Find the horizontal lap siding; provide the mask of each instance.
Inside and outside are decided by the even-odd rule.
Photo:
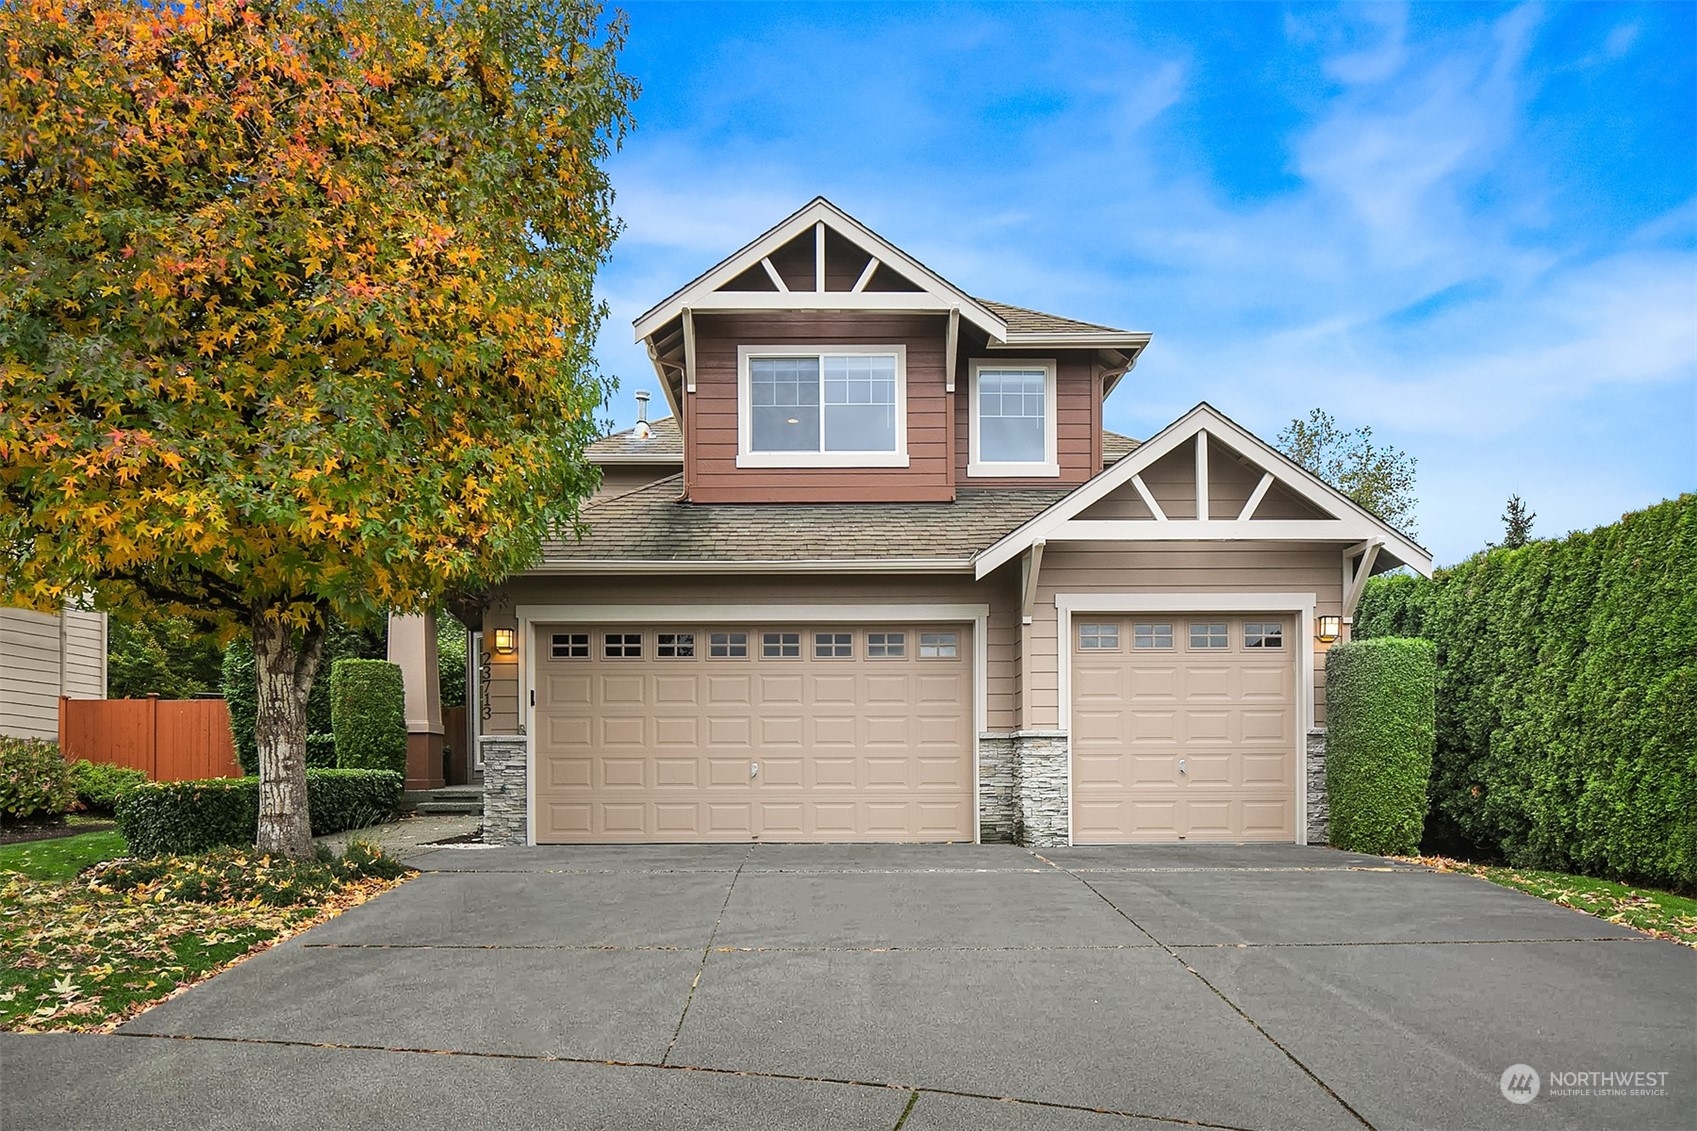
[[[106,617],[102,613],[68,609],[63,614],[63,694],[75,698],[104,698],[106,693],[106,672],[107,638]]]
[[[61,688],[61,652],[59,618],[55,615],[8,608],[0,610],[0,732],[23,737],[55,738],[58,730],[57,703]]]
[[[667,478],[677,475],[681,468],[680,464],[602,464],[601,482],[591,501],[623,495]]]
[[[1100,470],[1100,455],[1097,446],[1100,427],[1100,397],[1094,369],[1087,355],[1062,354],[1057,357],[1054,351],[1035,350],[1019,358],[1056,359],[1057,369],[1056,405],[1057,451],[1060,474],[1059,478],[968,478],[967,469],[970,459],[970,361],[987,356],[982,350],[969,351],[964,344],[957,359],[957,389],[955,417],[955,476],[961,488],[1022,486],[1045,487],[1069,486],[1083,483]]]
[[[1018,627],[1017,595],[999,576],[979,583],[966,576],[895,576],[813,577],[758,576],[707,578],[523,578],[511,580],[484,622],[485,641],[493,641],[494,628],[515,626],[513,606],[551,604],[590,605],[699,606],[721,604],[773,607],[766,620],[783,619],[782,604],[986,604],[990,606],[987,640],[987,726],[994,731],[1014,726],[1014,650]],[[491,715],[483,731],[487,734],[516,734],[520,720],[518,657],[492,656],[489,695]],[[690,616],[680,607],[680,621]]]
[[[697,392],[687,398],[687,422],[692,458],[688,491],[695,502],[723,502],[948,501],[954,497],[948,450],[948,408],[943,386],[944,320],[941,316],[784,313],[769,315],[700,315],[696,317]],[[738,345],[900,345],[906,348],[906,413],[908,468],[738,468]]]
[[[1032,633],[1033,701],[1027,708],[1021,725],[1034,729],[1059,726],[1059,665],[1058,616],[1055,601],[1057,593],[1315,593],[1316,616],[1341,613],[1342,591],[1340,550],[1329,546],[1178,542],[1153,544],[1098,543],[1050,544],[1043,558]],[[1324,649],[1310,638],[1304,644],[1315,649],[1316,723],[1324,721]]]

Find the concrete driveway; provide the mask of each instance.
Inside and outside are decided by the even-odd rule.
[[[1689,1127],[1697,1096],[1697,954],[1486,883],[1319,848],[1189,846],[1028,851],[1007,846],[766,846],[442,850],[416,860],[426,873],[386,896],[259,956],[133,1021],[116,1036],[0,1036],[5,1129],[187,1127],[601,1128],[1152,1129],[1184,1124],[1232,1128]],[[1565,1072],[1661,1072],[1661,1095],[1560,1095]],[[1523,1106],[1504,1099],[1502,1074],[1518,1062],[1540,1073],[1541,1095]]]

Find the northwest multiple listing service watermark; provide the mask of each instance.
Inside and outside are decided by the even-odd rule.
[[[1504,1098],[1514,1104],[1528,1104],[1542,1095],[1547,1098],[1568,1097],[1615,1097],[1621,1098],[1666,1096],[1669,1072],[1634,1070],[1571,1070],[1553,1071],[1543,1074],[1527,1064],[1515,1064],[1504,1070],[1500,1080],[1500,1089]]]

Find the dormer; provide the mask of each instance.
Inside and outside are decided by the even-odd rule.
[[[1051,488],[1080,484],[1103,465],[1101,402],[1146,346],[1150,335],[1091,325],[972,297],[819,197],[636,319],[636,338],[645,344],[680,427],[686,497],[695,502],[952,501],[958,489],[1029,486]]]

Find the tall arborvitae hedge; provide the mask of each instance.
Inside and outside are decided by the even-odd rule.
[[[1437,737],[1425,847],[1452,851],[1465,846],[1499,854],[1517,866],[1554,868],[1690,888],[1697,885],[1697,496],[1685,495],[1584,534],[1482,553],[1428,581],[1404,577],[1376,580],[1368,586],[1356,618],[1355,637],[1426,636],[1438,649]]]

